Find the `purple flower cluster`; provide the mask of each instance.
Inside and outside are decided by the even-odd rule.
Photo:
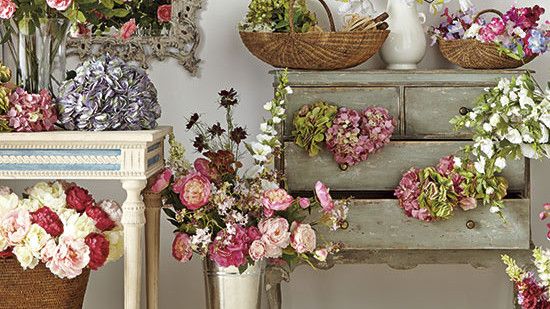
[[[60,112],[60,122],[66,130],[88,130],[92,131],[115,130],[129,130],[152,129],[157,126],[156,120],[161,116],[161,109],[157,99],[157,90],[144,70],[128,64],[119,58],[108,55],[87,61],[77,69],[75,78],[67,81],[61,86],[58,101]]]
[[[341,108],[335,118],[332,126],[326,131],[326,144],[328,149],[332,152],[337,163],[351,166],[368,159],[369,156],[388,144],[395,129],[395,121],[386,109],[379,107],[370,107],[361,112],[345,108]]]
[[[30,132],[49,131],[54,130],[58,117],[56,106],[53,104],[51,96],[48,90],[43,89],[39,94],[35,94],[27,93],[23,88],[16,88],[9,96],[9,102],[8,109],[5,115],[0,116],[0,120],[5,120],[10,128],[17,132]]]

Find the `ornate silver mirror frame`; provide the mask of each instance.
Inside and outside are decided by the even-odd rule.
[[[167,34],[159,36],[136,35],[126,40],[111,36],[96,36],[84,38],[72,38],[68,40],[67,47],[67,56],[75,55],[82,59],[107,53],[118,56],[127,61],[139,63],[143,68],[148,68],[153,59],[163,61],[167,58],[175,58],[187,70],[193,75],[197,75],[199,60],[196,53],[200,40],[200,34],[198,24],[198,13],[202,6],[202,0],[172,0],[172,24]]]

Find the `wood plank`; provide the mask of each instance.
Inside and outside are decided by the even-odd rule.
[[[349,221],[349,229],[342,231],[330,232],[325,229],[320,229],[320,237],[328,241],[341,242],[345,243],[345,248],[350,250],[405,249],[409,250],[424,249],[432,250],[439,249],[530,249],[530,216],[529,212],[530,200],[507,200],[504,212],[505,222],[499,216],[489,212],[489,207],[479,207],[474,210],[466,212],[456,208],[453,218],[449,220],[429,223],[406,217],[399,206],[397,200],[354,200],[350,206]],[[475,226],[472,230],[465,225],[470,220],[474,221]]]
[[[311,158],[306,151],[291,142],[285,143],[285,171],[290,191],[310,191],[317,180],[323,181],[334,191],[393,191],[400,181],[402,174],[414,166],[420,168],[436,165],[441,157],[454,154],[462,147],[469,143],[464,141],[441,141],[437,142],[405,141],[393,141],[377,153],[371,156],[368,160],[350,168],[346,171],[342,171],[334,160],[331,153],[323,149],[318,156]],[[508,165],[503,174],[509,182],[511,191],[525,192],[526,184],[525,171],[525,160],[508,161]]]
[[[484,93],[484,87],[413,87],[405,89],[405,119],[406,125],[405,134],[411,136],[431,136],[431,138],[470,138],[472,131],[466,130],[457,132],[449,122],[454,117],[460,114],[461,107],[473,108],[478,97]]]
[[[400,118],[399,105],[399,88],[395,87],[377,87],[355,88],[341,88],[337,87],[323,88],[298,88],[294,89],[294,93],[287,98],[287,118],[284,135],[290,138],[293,128],[293,119],[296,113],[305,105],[322,101],[342,107],[346,107],[351,109],[362,110],[370,106],[378,106],[386,108],[396,120],[397,123]],[[401,132],[396,132],[397,135]]]

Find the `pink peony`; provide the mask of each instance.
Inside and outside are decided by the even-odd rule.
[[[170,22],[172,17],[172,6],[168,4],[164,5],[160,5],[157,10],[157,16],[158,20],[162,23],[166,22]]]
[[[152,192],[156,193],[160,193],[161,192],[169,186],[171,179],[173,175],[172,171],[170,169],[166,168],[159,174],[158,175],[153,184],[151,187]]]
[[[41,259],[46,265],[52,273],[62,279],[66,278],[71,279],[75,278],[81,274],[83,269],[87,266],[90,261],[90,248],[88,247],[83,239],[76,239],[66,235],[62,235],[59,239],[59,244],[57,245],[54,239],[49,240],[41,252]]]
[[[301,198],[297,199],[299,200],[299,205],[302,209],[306,209],[309,208],[311,203],[310,204],[310,199],[308,198]]]
[[[30,229],[32,223],[30,213],[26,210],[22,208],[18,208],[8,212],[0,222],[0,237],[7,239],[8,245],[12,245],[17,244],[23,241]]]
[[[9,95],[9,109],[7,112],[6,117],[9,121],[9,126],[18,132],[29,132],[50,131],[55,129],[54,126],[58,119],[57,109],[48,90],[42,89],[39,94],[29,94],[22,88],[18,88]]]
[[[227,267],[231,266],[240,267],[246,263],[249,249],[251,242],[246,230],[241,225],[234,225],[235,233],[231,234],[226,230],[221,230],[217,235],[214,241],[209,248],[210,259],[222,267]]]
[[[279,258],[282,254],[282,249],[285,249],[290,243],[290,239],[289,224],[287,220],[283,218],[271,218],[261,221],[259,224],[259,229],[262,234],[262,240],[266,245],[266,257],[271,258]]]
[[[265,258],[267,250],[266,246],[264,242],[260,240],[255,240],[251,245],[249,249],[249,254],[252,260],[257,261],[259,261]]]
[[[127,22],[123,24],[120,30],[119,37],[125,40],[129,39],[135,32],[137,30],[137,26],[135,21],[136,20],[132,18]]]
[[[184,233],[177,233],[172,244],[172,254],[175,259],[181,262],[188,262],[193,257],[193,252],[191,246],[191,239],[188,234]]]
[[[306,253],[311,253],[315,251],[316,245],[316,234],[312,227],[308,224],[302,224],[298,222],[293,222],[290,229],[291,234],[290,238],[290,242],[291,246],[295,249],[297,253],[301,254]]]
[[[274,211],[283,211],[289,208],[292,204],[294,200],[284,189],[274,189],[265,191],[262,198],[262,203],[265,208],[270,209]]]
[[[190,210],[194,210],[198,209],[202,207],[208,203],[211,195],[211,184],[209,180],[204,176],[197,172],[195,172],[190,174],[183,178],[178,179],[173,186],[174,192],[179,194],[180,202]]]
[[[220,176],[216,169],[211,166],[211,162],[208,160],[204,158],[199,158],[194,161],[194,166],[197,172],[198,172],[212,181],[218,180]]]
[[[61,235],[64,231],[64,227],[62,222],[58,215],[48,207],[44,206],[31,214],[32,222],[33,224],[37,224],[45,230],[49,235],[53,237],[57,237]]]
[[[47,5],[50,7],[59,11],[63,11],[67,10],[72,3],[74,1],[70,0],[46,0]]]
[[[97,228],[102,231],[109,231],[115,228],[116,227],[116,223],[112,220],[110,218],[108,214],[99,207],[94,206],[92,207],[88,207],[85,212],[87,216],[91,218],[95,223],[96,228]]]
[[[3,19],[8,19],[12,18],[15,13],[16,9],[16,4],[11,0],[0,0],[0,18]]]
[[[262,235],[260,231],[257,227],[253,226],[252,226],[247,229],[247,234],[250,240],[250,241],[254,241],[260,239]]]
[[[315,190],[317,198],[322,207],[325,212],[329,212],[333,210],[334,208],[334,203],[332,198],[329,192],[330,191],[328,187],[322,183],[323,182],[318,181],[315,186]]]
[[[95,202],[93,198],[89,193],[88,190],[82,188],[77,186],[72,186],[66,191],[66,195],[67,207],[73,209],[79,213],[85,212],[87,208],[94,206]]]
[[[104,266],[106,262],[109,255],[109,242],[104,235],[97,233],[92,233],[85,237],[85,244],[89,247],[90,253],[90,257],[89,268],[93,270],[97,270],[103,266]]]

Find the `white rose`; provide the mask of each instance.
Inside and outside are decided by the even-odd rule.
[[[290,242],[290,238],[289,225],[287,220],[283,218],[277,217],[279,218],[272,218],[261,221],[258,227],[262,235],[262,239],[266,245],[271,246],[276,246],[282,249],[286,248]]]
[[[38,200],[34,199],[22,199],[17,207],[25,209],[30,212],[34,212],[41,208],[42,208],[42,206]]]
[[[66,198],[65,191],[61,183],[55,181],[52,185],[45,182],[41,182],[26,190],[30,197],[35,199],[39,201],[43,206],[47,206],[53,210],[57,211],[66,206]]]
[[[105,237],[109,242],[109,255],[107,259],[108,262],[112,262],[118,260],[123,256],[124,252],[124,239],[123,230],[121,226],[117,226],[116,228],[110,231],[104,232]]]
[[[518,145],[522,143],[522,137],[520,132],[516,129],[509,128],[508,133],[503,137],[512,143]]]
[[[2,218],[9,212],[17,207],[19,203],[19,198],[16,194],[12,193],[8,193],[10,194],[0,194],[0,219]]]
[[[65,209],[59,216],[64,225],[64,231],[63,235],[68,235],[73,238],[79,239],[80,238],[84,238],[91,233],[97,231],[94,220],[88,217],[85,213],[81,215],[72,209]]]
[[[316,246],[316,234],[312,227],[308,224],[302,224],[297,222],[293,222],[291,226],[291,233],[290,242],[291,246],[295,249],[297,253],[301,254],[306,253],[311,253],[315,250]]]
[[[249,249],[249,254],[253,261],[259,261],[265,258],[266,252],[267,251],[266,246],[264,242],[260,240],[255,240],[251,245]]]
[[[498,158],[497,158],[495,162],[495,166],[500,169],[504,169],[506,166],[506,159],[504,158],[500,157]]]
[[[17,246],[13,248],[13,253],[23,268],[25,270],[29,269],[33,269],[38,265],[39,259],[35,257],[35,256],[31,250],[31,249],[26,246]]]
[[[36,224],[32,224],[30,229],[26,237],[23,242],[29,249],[36,258],[40,258],[40,252],[47,242],[51,237],[43,228]]]

